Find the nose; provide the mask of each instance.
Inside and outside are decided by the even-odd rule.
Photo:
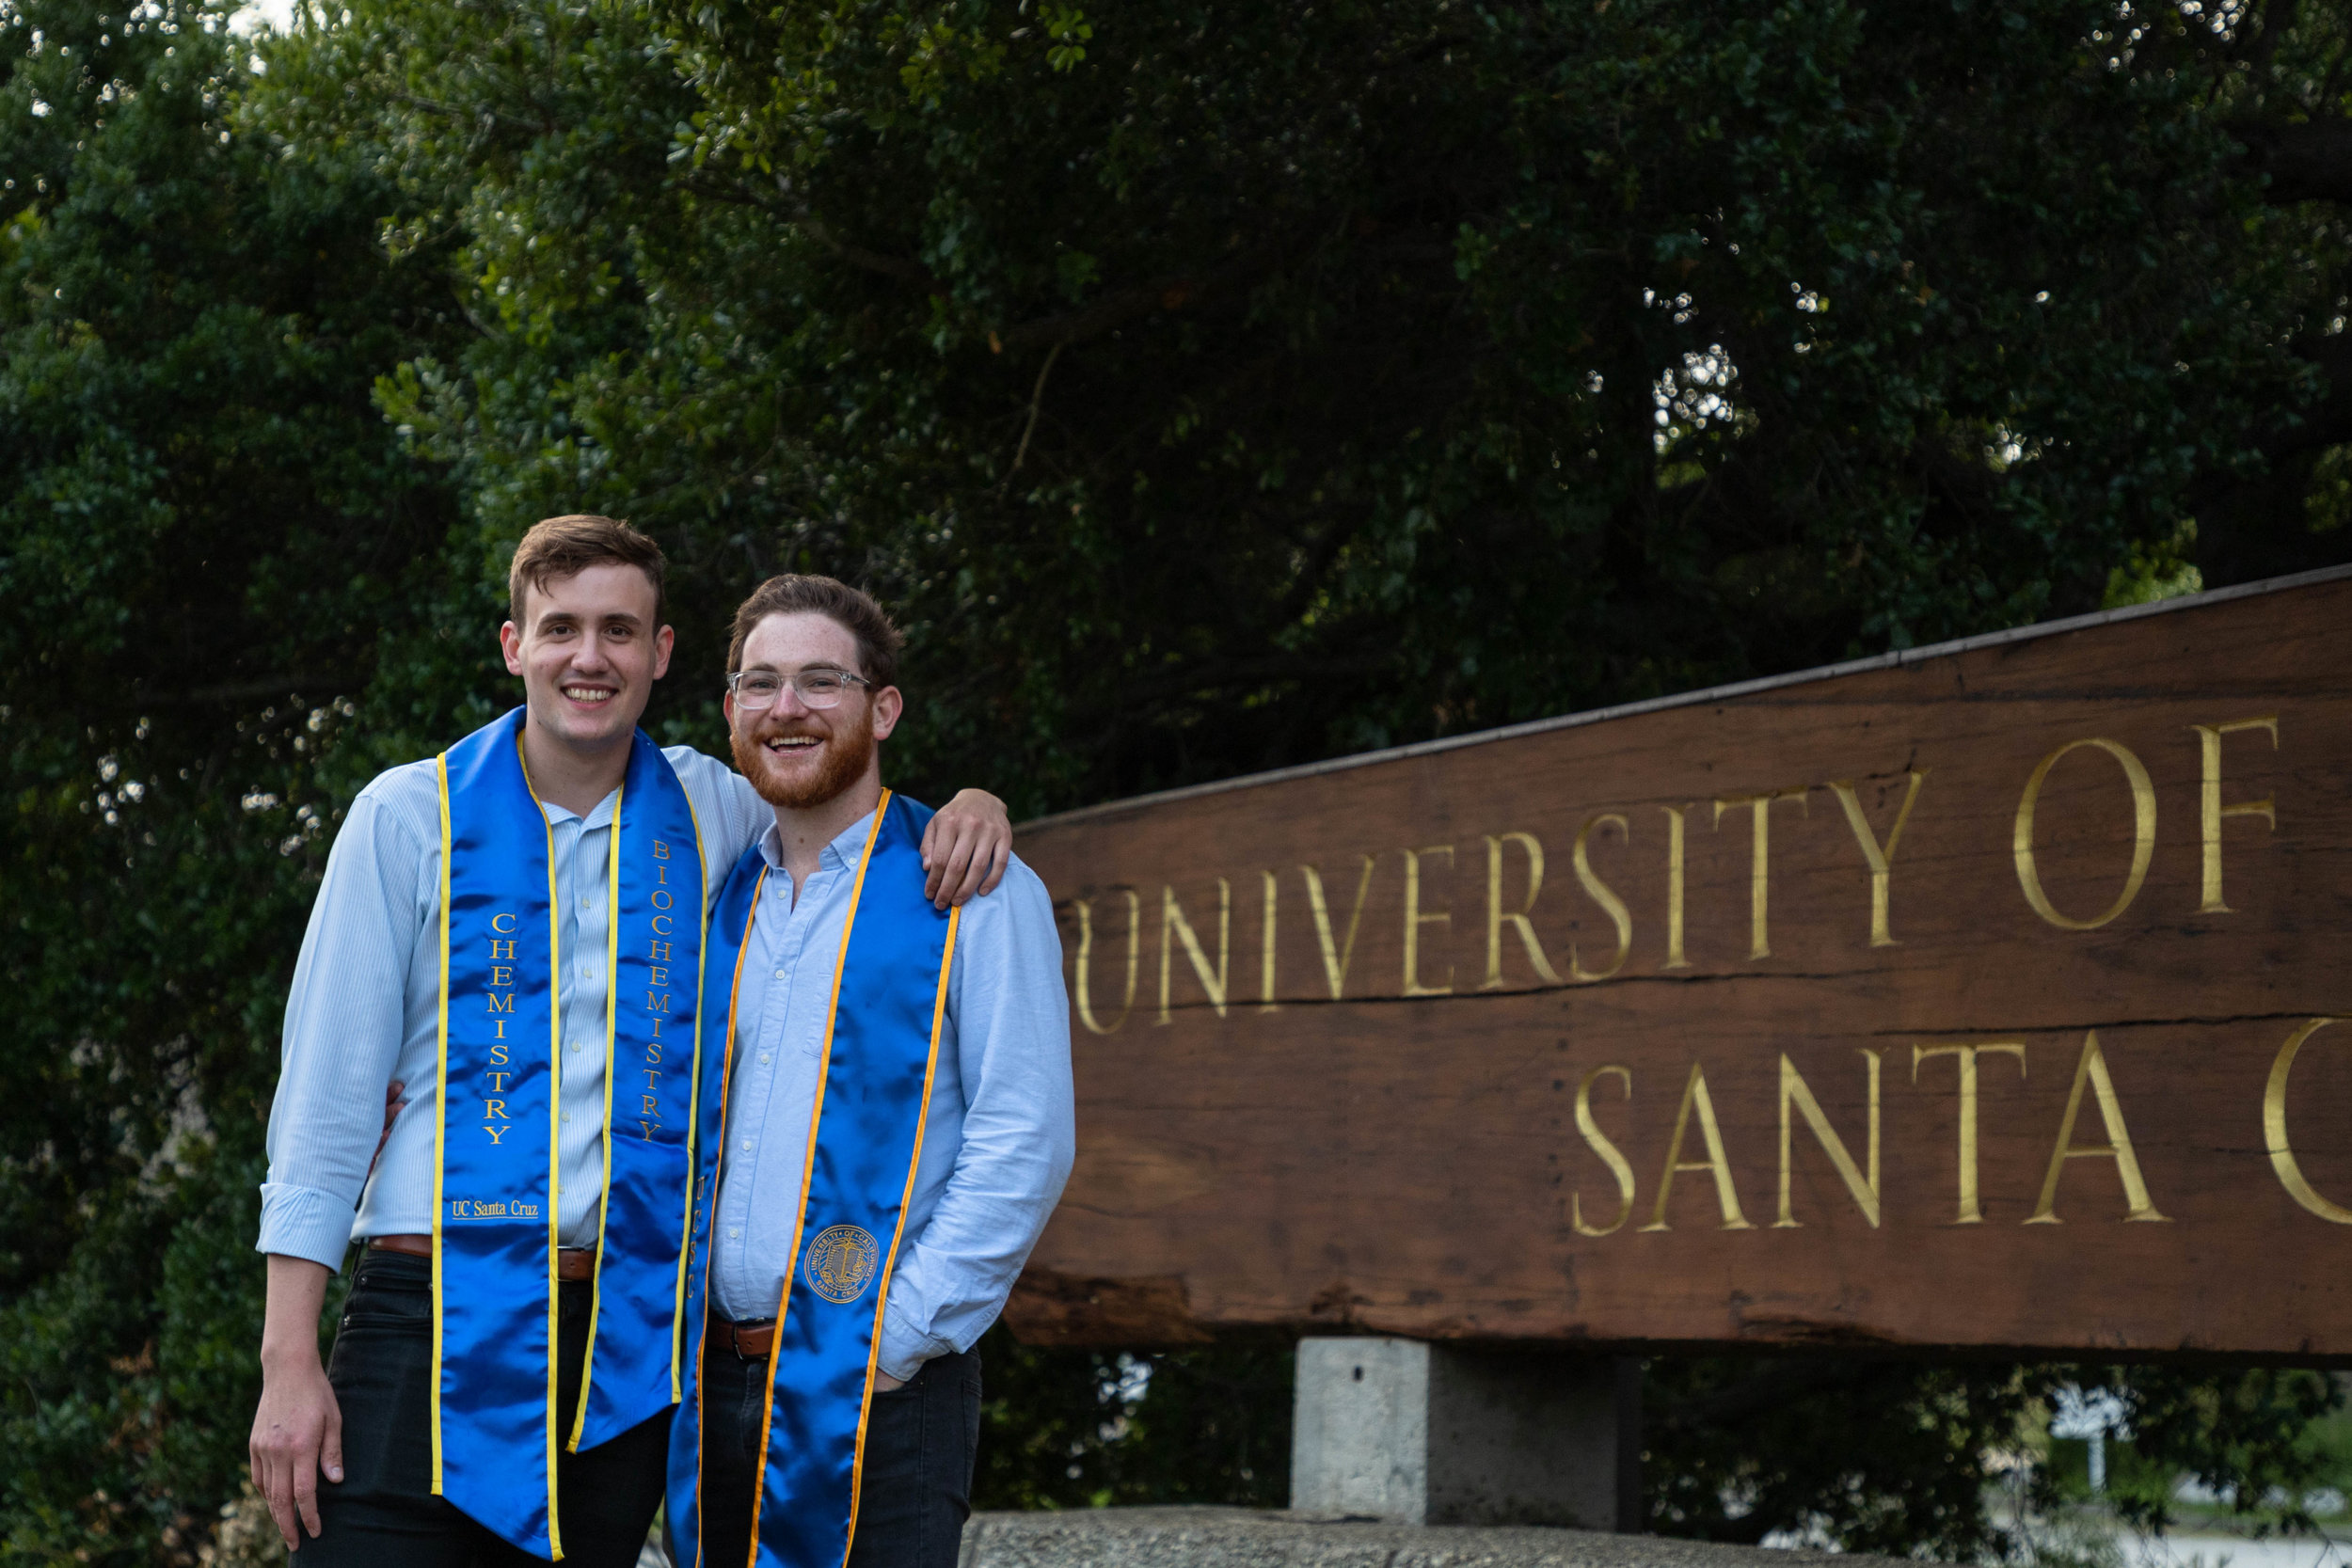
[[[573,665],[583,673],[600,673],[610,668],[611,660],[602,637],[593,629],[584,634],[573,657]]]

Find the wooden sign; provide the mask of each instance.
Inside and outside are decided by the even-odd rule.
[[[1173,1343],[1240,1328],[1549,1340],[1819,1343],[2352,1355],[2352,577],[2336,571],[1734,688],[1095,808],[1030,824],[1017,846],[1057,899],[1073,1006],[1080,1145],[1076,1171],[1008,1313],[1031,1342]]]

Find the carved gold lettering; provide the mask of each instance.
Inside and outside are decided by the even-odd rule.
[[[1666,1215],[1674,1177],[1681,1172],[1710,1171],[1724,1230],[1753,1229],[1741,1212],[1701,1065],[1694,1062],[1685,1087],[1666,1157],[1650,1223],[1641,1227],[1643,1233],[1669,1230]],[[1680,1160],[1685,1135],[1695,1108],[1708,1154],[1706,1160],[1688,1162]]]
[[[1877,840],[1862,810],[1852,781],[1837,781],[1831,784],[1863,853],[1870,875],[1872,902],[1870,944],[1875,947],[1898,944],[1890,930],[1891,865],[1902,832],[1927,775],[1927,769],[1911,770],[1907,791],[1883,847]]]
[[[1958,1212],[1954,1224],[1978,1224],[1982,1222],[1979,1183],[1979,1076],[1978,1058],[1981,1053],[2005,1054],[2016,1058],[2022,1080],[2026,1074],[2026,1047],[2020,1042],[1992,1042],[1914,1048],[1913,1082],[1915,1085],[1922,1062],[1949,1054],[1957,1058],[1958,1120]]]
[[[490,956],[493,961],[515,962],[516,943],[515,940],[501,940],[493,938],[490,942],[492,952]]]
[[[485,1108],[485,1120],[504,1119],[511,1119],[504,1108],[504,1101],[501,1099],[485,1099],[484,1102]]]
[[[650,962],[672,962],[673,943],[657,940],[650,942],[648,957]]]
[[[1629,845],[1629,824],[1621,813],[1594,814],[1581,827],[1572,846],[1572,867],[1584,893],[1608,914],[1616,930],[1617,950],[1606,969],[1586,970],[1573,937],[1569,944],[1570,975],[1577,982],[1592,982],[1608,979],[1620,971],[1629,956],[1633,933],[1629,911],[1620,897],[1594,873],[1589,861],[1588,845],[1595,829],[1613,824]]]
[[[646,1117],[652,1117],[658,1114],[657,1098],[652,1093],[642,1096],[641,1115]]]
[[[649,1013],[666,1014],[670,1011],[671,993],[665,991],[658,994],[649,990],[646,993],[645,1008]]]
[[[503,1126],[494,1125],[485,1125],[482,1130],[491,1136],[494,1145],[502,1145],[502,1136],[507,1128]]]
[[[1260,1012],[1279,1011],[1276,996],[1278,892],[1277,877],[1272,870],[1262,871],[1263,886],[1262,939],[1262,985]]]
[[[1667,958],[1662,969],[1675,969],[1691,967],[1684,948],[1686,858],[1685,842],[1685,810],[1677,808],[1661,806],[1668,818]]]
[[[512,1071],[490,1070],[485,1074],[496,1080],[493,1086],[495,1092],[502,1093],[506,1091],[506,1080],[516,1075]]]
[[[1777,1229],[1801,1226],[1792,1213],[1792,1105],[1802,1116],[1872,1228],[1881,1225],[1881,1052],[1865,1049],[1857,1053],[1866,1058],[1867,1077],[1867,1176],[1857,1167],[1842,1139],[1835,1132],[1815,1097],[1787,1054],[1781,1055],[1779,1074],[1779,1176]]]
[[[503,911],[493,915],[490,922],[491,929],[501,935],[512,934],[516,928],[516,917],[512,913]]]
[[[498,1018],[493,1020],[495,1033],[494,1039],[499,1040],[504,1040],[504,1032],[509,1021],[504,1018]]]
[[[2319,1195],[2307,1181],[2293,1152],[2288,1136],[2285,1111],[2286,1092],[2290,1074],[2299,1050],[2316,1032],[2339,1020],[2324,1017],[2312,1019],[2290,1035],[2274,1060],[2264,1095],[2264,1122],[2267,1153],[2277,1178],[2292,1197],[2307,1211],[2331,1223],[2352,1225],[2352,1212]]]
[[[670,984],[666,968],[654,966],[649,969],[648,980],[651,985],[657,987],[663,987]]]
[[[2211,725],[2193,725],[2201,740],[2201,833],[2202,856],[2202,897],[2199,912],[2233,912],[2222,898],[2221,829],[2225,819],[2239,816],[2260,816],[2276,832],[2274,798],[2225,805],[2221,801],[2222,736],[2247,730],[2267,730],[2275,752],[2279,746],[2278,718],[2274,715]]]
[[[2081,1158],[2112,1158],[2127,1197],[2127,1221],[2170,1222],[2153,1206],[2096,1035],[2093,1029],[2088,1032],[2037,1207],[2026,1224],[2059,1224],[2053,1206],[2066,1161]],[[2072,1140],[2087,1083],[2093,1090],[2108,1143],[2076,1147]]]
[[[2091,930],[2113,921],[2128,908],[2141,888],[2153,855],[2156,824],[2156,802],[2150,777],[2137,757],[2129,749],[2105,737],[2089,737],[2066,743],[2042,759],[2029,777],[2014,820],[2012,845],[2016,874],[2030,908],[2049,924],[2069,930]],[[2136,819],[2132,866],[2121,895],[2105,912],[2090,920],[2076,920],[2057,911],[2048,899],[2039,877],[2033,844],[2035,809],[2041,788],[2056,763],[2070,752],[2088,746],[2106,752],[2122,765],[2132,794]]]
[[[1809,785],[1748,796],[1719,798],[1714,802],[1714,826],[1719,830],[1724,812],[1745,805],[1750,809],[1752,821],[1752,856],[1750,884],[1751,920],[1751,959],[1771,957],[1768,925],[1770,830],[1770,806],[1782,800],[1796,800],[1809,817]]]
[[[1171,959],[1171,938],[1181,941],[1196,974],[1219,1017],[1225,1016],[1230,953],[1231,896],[1230,882],[1221,877],[1217,881],[1220,898],[1218,958],[1213,973],[1200,941],[1183,912],[1171,885],[1164,885],[1163,894],[1158,1024],[1170,1023]]]
[[[488,1011],[492,1013],[506,1013],[510,1014],[514,1012],[514,994],[510,992],[501,997],[497,994],[488,994]]]
[[[1611,1171],[1618,1187],[1619,1212],[1607,1226],[1589,1226],[1581,1213],[1580,1195],[1571,1191],[1571,1221],[1577,1234],[1597,1237],[1613,1233],[1627,1222],[1636,1202],[1636,1184],[1632,1168],[1615,1144],[1598,1128],[1591,1105],[1593,1085],[1605,1076],[1614,1076],[1622,1082],[1626,1100],[1630,1101],[1631,1070],[1624,1066],[1605,1065],[1589,1070],[1579,1083],[1575,1105],[1575,1121],[1586,1143]]]
[[[1451,994],[1453,965],[1447,964],[1445,984],[1425,987],[1419,978],[1421,927],[1445,922],[1450,927],[1451,911],[1426,914],[1421,911],[1421,861],[1423,856],[1443,855],[1451,867],[1454,855],[1452,845],[1404,850],[1406,879],[1404,911],[1403,995],[1413,997]]]
[[[1094,936],[1090,900],[1076,901],[1081,934],[1074,983],[1076,1006],[1082,1024],[1096,1035],[1107,1035],[1119,1029],[1129,1016],[1137,987],[1139,968],[1139,897],[1134,890],[1122,893],[1127,908],[1127,955],[1124,997],[1120,1014],[1106,1025],[1094,1013],[1090,987],[1090,960]]]
[[[1341,1000],[1374,870],[1375,857],[1362,855],[1359,881],[1343,945],[1335,945],[1322,879],[1314,867],[1302,864],[1299,868],[1308,893],[1331,999]]]
[[[647,1042],[643,1060],[648,1064],[660,1064],[663,1060],[660,1044],[658,1040],[652,1040]]]
[[[511,987],[515,984],[513,968],[493,965],[489,982],[492,987]]]
[[[641,1119],[641,1141],[650,1142],[652,1127],[659,1124],[652,1121]]]
[[[1514,927],[1532,967],[1542,981],[1555,985],[1563,983],[1545,954],[1529,916],[1539,895],[1544,877],[1544,851],[1538,839],[1532,833],[1515,831],[1499,835],[1486,835],[1487,865],[1487,948],[1486,975],[1481,990],[1498,989],[1505,984],[1502,970],[1503,926]],[[1528,885],[1524,902],[1517,912],[1504,911],[1502,891],[1502,847],[1505,843],[1520,844],[1528,859]]]
[[[657,887],[650,895],[649,901],[656,911],[667,911],[674,907],[675,901],[673,895],[664,889]]]
[[[658,860],[667,860],[671,858],[669,847],[664,841],[656,838],[653,842],[652,854]]]
[[[492,1053],[491,1058],[493,1066],[506,1066],[510,1061],[510,1053],[506,1045],[494,1043],[491,1049]]]
[[[658,884],[667,884],[667,865],[656,865]]]
[[[666,936],[672,934],[674,918],[666,915],[656,915],[650,921],[650,927],[657,935]]]

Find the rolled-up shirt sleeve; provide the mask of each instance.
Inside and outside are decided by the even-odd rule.
[[[269,1164],[257,1251],[306,1259],[340,1270],[384,1123],[385,1100],[404,1039],[405,980],[421,925],[416,889],[431,850],[369,791],[357,798],[333,846],[300,952],[285,1014],[279,1083],[266,1134]]]
[[[950,994],[963,1114],[951,1172],[926,1220],[904,1246],[893,1277],[881,1338],[880,1368],[895,1378],[911,1377],[928,1358],[969,1349],[998,1314],[1071,1174],[1075,1146],[1068,1015],[1059,941],[1049,893],[1034,873],[1015,860],[998,891],[965,906]]]

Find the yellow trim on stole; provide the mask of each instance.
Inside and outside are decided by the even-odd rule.
[[[864,1454],[874,1384],[882,1346],[882,1322],[898,1255],[901,1245],[927,1130],[929,1102],[932,1092],[961,912],[960,908],[951,907],[934,1006],[934,1016],[922,1096],[898,1221],[888,1255],[881,1271],[864,1398],[854,1444],[850,1516],[843,1562],[846,1567],[857,1527]]]
[[[436,757],[441,860],[439,880],[439,990],[433,1190],[431,1279],[432,1320],[429,1418],[430,1449],[430,1492],[437,1497],[443,1494],[443,1467],[441,1436],[442,1333],[442,1261],[441,1251],[449,1035],[451,863],[452,821],[445,752]]]
[[[698,1166],[699,1097],[705,966],[703,958],[707,953],[711,909],[715,899],[698,818],[689,795],[689,817],[694,828],[698,866],[701,876],[700,935],[696,950],[697,997],[686,1142],[686,1195],[677,1268],[672,1338],[673,1404],[683,1402],[682,1355],[688,1334],[683,1319],[694,1199],[694,1176]]]
[[[810,1117],[801,1194],[775,1322],[779,1342],[788,1312],[792,1280],[798,1269],[807,1200],[826,1091],[839,990],[854,924],[862,899],[863,885],[893,792],[885,786],[874,809],[868,835],[862,849],[850,907],[842,930],[818,1068],[817,1092]],[[757,1568],[760,1504],[763,1500],[773,1410],[773,1383],[777,1362],[771,1355],[769,1374],[770,1387],[763,1407],[760,1439],[755,1467],[749,1568]]]
[[[546,1430],[546,1466],[551,1560],[563,1560],[558,1515],[557,1456],[560,1293],[559,1262],[562,1153],[560,1139],[562,1087],[562,967],[560,927],[563,911],[558,888],[552,826],[531,781],[520,731],[516,732],[516,746],[526,786],[540,813],[547,840],[549,906],[550,1102],[550,1150],[548,1252],[548,1328]]]
[[[608,860],[608,948],[605,973],[608,991],[603,1119],[600,1140],[604,1156],[603,1184],[598,1202],[596,1252],[592,1267],[591,1318],[583,1358],[582,1385],[566,1449],[577,1454],[593,1385],[593,1370],[600,1319],[601,1274],[612,1169],[612,1125],[618,987],[617,948],[620,905],[619,884],[622,811],[626,783],[616,791]]]

